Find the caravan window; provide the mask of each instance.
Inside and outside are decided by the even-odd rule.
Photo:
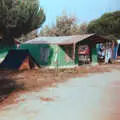
[[[41,47],[40,50],[40,60],[43,62],[48,62],[50,53],[50,49],[48,48]]]

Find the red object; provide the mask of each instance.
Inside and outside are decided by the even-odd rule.
[[[83,46],[79,46],[78,53],[79,54],[85,55],[89,55],[90,54],[90,50],[88,46],[86,45],[81,45]]]
[[[20,42],[16,40],[14,40],[15,43],[18,49],[20,46],[21,42]]]
[[[17,44],[21,44],[19,41],[15,40],[14,39],[16,45]]]

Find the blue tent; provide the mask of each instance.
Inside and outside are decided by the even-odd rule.
[[[118,55],[119,57],[120,55],[120,53],[117,51],[120,51],[120,40],[117,40],[118,45],[114,47],[114,53],[113,58],[116,59]]]
[[[0,69],[19,69],[20,67],[28,57],[29,63],[28,64],[30,68],[34,67],[35,63],[38,67],[38,65],[34,59],[33,59],[28,50],[10,50],[7,55],[3,62],[0,64]]]

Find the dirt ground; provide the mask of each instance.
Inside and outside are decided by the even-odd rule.
[[[9,120],[10,118],[13,120],[70,120],[120,120],[120,97],[119,93],[120,89],[120,66],[116,65],[101,65],[103,66],[90,67],[87,66],[83,68],[79,68],[66,70],[57,71],[57,73],[54,71],[48,71],[43,69],[37,70],[26,71],[18,72],[12,72],[9,77],[8,84],[11,80],[15,81],[10,84],[10,88],[12,88],[12,94],[10,93],[8,98],[7,98],[1,103],[0,116],[0,120]],[[5,88],[8,89],[8,87]],[[48,77],[49,74],[49,79]]]
[[[119,65],[115,65],[111,64],[112,65],[104,65],[90,66],[86,66],[77,68],[69,69],[54,70],[42,69],[31,70],[19,71],[0,71],[0,83],[1,81],[0,88],[0,107],[17,102],[19,102],[20,101],[15,101],[15,98],[21,94],[21,93],[28,92],[38,91],[43,88],[48,87],[56,87],[56,83],[64,82],[70,79],[71,78],[82,77],[88,74],[89,73],[96,73],[100,72],[104,73],[105,72],[109,72],[114,69],[120,69],[120,67]],[[47,98],[43,98],[41,99],[45,99]]]

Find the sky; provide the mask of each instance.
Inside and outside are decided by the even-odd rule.
[[[104,13],[107,12],[111,12],[116,10],[120,10],[120,0],[40,0],[40,6],[45,9],[44,10],[46,15],[46,23],[45,21],[44,25],[51,25],[55,23],[56,17],[62,15],[63,11],[64,11],[69,15],[75,15],[78,19],[80,23],[85,22],[89,23],[88,22],[99,17]]]

